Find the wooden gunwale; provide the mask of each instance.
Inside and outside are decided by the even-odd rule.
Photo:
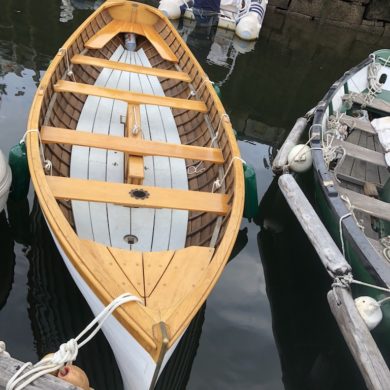
[[[27,135],[26,139],[31,176],[42,210],[56,240],[81,276],[94,291],[103,304],[108,304],[112,299],[108,290],[99,284],[93,272],[88,266],[88,251],[69,224],[59,207],[50,189],[42,167],[37,130],[40,128],[42,107],[45,95],[54,93],[50,82],[59,65],[65,71],[63,63],[64,52],[55,56],[43,78],[33,101],[28,121],[27,129],[31,131]],[[184,296],[178,304],[159,314],[159,319],[165,322],[168,326],[170,339],[169,348],[183,332],[191,320],[203,304],[223,270],[234,244],[232,237],[236,237],[240,225],[243,207],[243,172],[241,162],[235,159],[232,166],[232,170],[234,177],[234,194],[229,218],[226,222],[224,234],[208,267],[204,278],[196,285],[191,294]],[[116,311],[114,315],[122,324],[140,343],[149,352],[153,359],[157,360],[162,343],[160,339],[153,332],[153,327],[158,323],[156,314],[146,307],[142,307],[137,304],[129,304]],[[104,11],[124,6],[130,6],[131,2],[121,1],[111,1],[105,3],[83,23],[70,37],[62,47],[66,50],[71,47],[79,38],[92,21]],[[171,25],[167,18],[151,7],[144,5],[137,5],[154,14],[170,28],[173,35],[183,48],[185,53],[195,65],[198,77],[203,78],[207,77],[202,69],[177,32]],[[223,121],[220,128],[225,132],[230,148],[231,157],[239,157],[239,152],[230,123]],[[224,114],[224,110],[214,90],[207,84],[206,88],[214,103],[220,116]]]

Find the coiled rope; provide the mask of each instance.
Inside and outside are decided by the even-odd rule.
[[[44,375],[60,369],[65,365],[71,364],[77,357],[79,349],[89,342],[95,336],[112,313],[120,306],[129,302],[138,302],[142,303],[141,299],[129,293],[124,293],[116,298],[99,313],[91,322],[76,338],[72,339],[67,342],[62,344],[57,352],[53,356],[45,357],[34,365],[30,362],[23,364],[9,380],[6,385],[6,390],[21,390],[40,377]],[[25,370],[29,367],[33,367],[28,371]],[[84,339],[80,341],[83,337]]]

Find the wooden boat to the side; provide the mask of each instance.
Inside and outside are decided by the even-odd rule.
[[[230,122],[207,76],[167,18],[151,6],[119,0],[105,2],[70,37],[54,58],[42,80],[33,102],[28,122],[26,140],[31,178],[46,221],[68,269],[95,314],[124,292],[140,297],[143,303],[133,302],[122,305],[104,324],[103,329],[116,357],[126,389],[147,389],[154,386],[159,375],[186,329],[204,303],[223,270],[234,244],[242,217],[244,193],[243,171],[238,148]],[[133,51],[134,40],[130,33],[136,35],[136,46]]]
[[[390,288],[390,224],[390,190],[389,151],[380,139],[373,120],[390,116],[390,50],[381,50],[372,54],[364,61],[344,74],[330,89],[317,107],[311,131],[311,142],[316,189],[316,203],[330,233],[343,251],[346,258],[351,265],[354,278],[377,287]],[[382,303],[383,320],[374,331],[377,343],[388,362],[390,357],[390,345],[388,334],[390,327],[390,312],[388,303]],[[355,296],[368,295],[379,301],[388,295],[383,291],[353,284],[353,292]]]

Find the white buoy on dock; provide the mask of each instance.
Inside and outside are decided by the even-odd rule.
[[[11,184],[12,178],[12,176],[10,168],[3,154],[0,149],[0,212],[2,212],[5,207],[9,192]]]

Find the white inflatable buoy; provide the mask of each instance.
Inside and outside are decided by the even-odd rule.
[[[173,20],[178,19],[181,17],[181,11],[180,6],[184,4],[184,0],[161,0],[158,8],[164,15]]]
[[[381,321],[383,317],[382,311],[379,303],[374,299],[368,296],[362,296],[355,299],[355,303],[356,307],[370,331],[375,328]]]
[[[236,27],[235,33],[242,39],[250,41],[258,38],[261,27],[258,16],[255,12],[249,12],[240,19]]]
[[[12,179],[12,175],[11,170],[3,154],[0,149],[0,212],[2,212],[5,207],[7,201],[10,188]]]
[[[312,158],[310,146],[302,144],[298,144],[292,148],[288,155],[288,163],[290,168],[293,172],[300,173],[307,171],[311,167],[312,163]]]

